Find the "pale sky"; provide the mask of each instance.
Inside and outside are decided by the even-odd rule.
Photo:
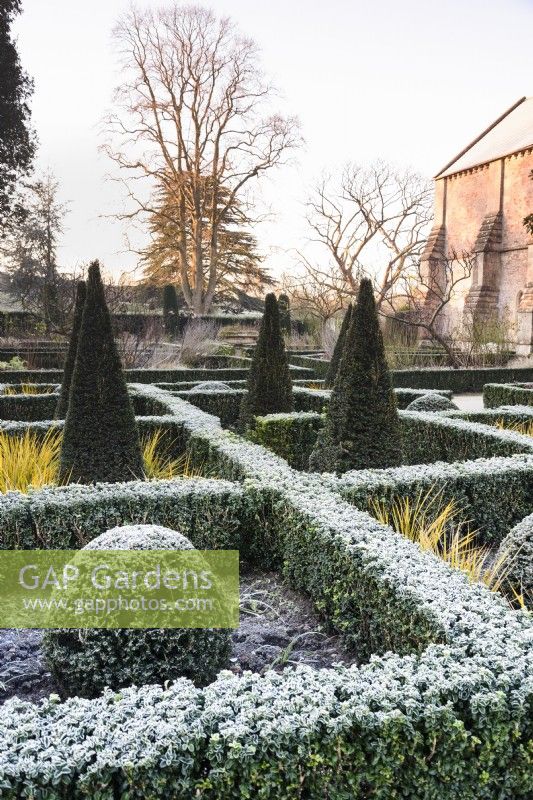
[[[256,231],[273,272],[279,273],[292,264],[291,251],[305,244],[303,204],[310,187],[323,169],[333,169],[347,160],[366,163],[379,157],[432,176],[489,123],[523,95],[533,95],[533,0],[384,0],[375,3],[368,0],[270,0],[260,3],[249,0],[221,0],[209,4],[217,13],[235,18],[244,33],[255,39],[262,49],[264,67],[284,95],[284,109],[299,116],[306,144],[294,167],[273,172],[262,194],[276,213],[276,219]],[[33,120],[40,139],[38,166],[51,168],[61,183],[63,199],[72,205],[60,254],[60,265],[69,268],[99,257],[110,271],[132,270],[138,258],[124,250],[124,224],[100,217],[121,209],[124,194],[118,185],[104,179],[112,166],[97,150],[100,141],[98,127],[119,77],[110,34],[116,18],[130,3],[126,0],[23,0],[24,13],[16,27],[23,65],[34,78]],[[166,4],[148,0],[139,6]]]

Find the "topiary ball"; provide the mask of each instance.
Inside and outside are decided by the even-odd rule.
[[[528,607],[533,607],[533,515],[530,515],[512,529],[502,541],[496,556],[496,561],[505,558],[505,564],[509,565],[506,575],[506,580],[516,592],[521,593]]]
[[[64,696],[95,697],[107,687],[115,690],[128,685],[158,684],[184,676],[199,686],[209,684],[226,664],[230,653],[230,631],[226,629],[192,629],[119,629],[49,630],[43,636],[43,647],[51,672]],[[86,546],[83,550],[181,550],[194,549],[190,541],[180,533],[158,525],[131,525],[113,529],[97,537]]]
[[[211,391],[215,392],[222,391],[231,391],[231,387],[224,383],[219,381],[206,381],[198,384],[189,390],[192,392],[206,392]]]
[[[458,406],[445,396],[434,392],[429,392],[429,393],[417,398],[408,405],[406,410],[424,412],[438,412],[443,411],[458,410]]]

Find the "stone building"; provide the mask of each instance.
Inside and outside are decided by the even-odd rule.
[[[434,269],[442,253],[471,253],[473,267],[471,276],[458,284],[456,296],[448,314],[448,323],[457,322],[458,317],[490,317],[506,315],[516,332],[517,350],[522,353],[533,352],[533,238],[523,225],[523,218],[533,212],[533,98],[524,97],[495,121],[441,170],[435,178],[435,205],[434,224],[422,259],[426,270]]]

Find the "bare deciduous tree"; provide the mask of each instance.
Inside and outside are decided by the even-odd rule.
[[[323,328],[344,308],[345,308],[353,297],[353,293],[350,287],[339,273],[332,267],[324,270],[311,263],[303,254],[299,254],[300,260],[300,272],[295,274],[287,274],[283,276],[282,281],[283,288],[290,298],[292,310],[301,311],[319,320]]]
[[[429,339],[441,346],[447,355],[450,365],[456,368],[461,367],[461,360],[455,348],[453,337],[446,328],[446,313],[450,305],[457,296],[457,291],[460,284],[471,278],[475,263],[475,256],[466,252],[462,253],[451,252],[439,254],[428,263],[419,261],[403,272],[396,284],[394,298],[388,299],[386,312],[382,306],[381,314],[407,326],[413,326],[424,332]],[[398,313],[400,307],[408,312]]]
[[[129,217],[160,212],[134,188],[140,179],[148,179],[151,191],[165,191],[173,200],[172,207],[177,209],[180,238],[179,268],[181,285],[186,302],[196,314],[208,312],[217,287],[220,223],[254,181],[284,161],[289,152],[301,142],[297,119],[270,112],[273,88],[265,79],[258,63],[258,50],[254,43],[240,34],[232,21],[227,18],[218,19],[210,10],[173,3],[169,7],[141,12],[134,8],[120,19],[115,30],[115,39],[122,55],[122,83],[116,91],[116,111],[106,120],[110,138],[104,149],[126,176],[129,198],[136,204]],[[205,191],[207,179],[210,191]]]
[[[366,168],[353,164],[346,165],[339,177],[327,176],[322,178],[308,202],[307,217],[312,232],[311,240],[323,246],[336,270],[355,295],[362,276],[373,279],[376,302],[379,309],[395,293],[397,284],[420,258],[427,236],[428,224],[432,215],[432,187],[423,177],[409,170],[402,172],[383,162],[377,162]],[[327,281],[326,270],[322,278]]]

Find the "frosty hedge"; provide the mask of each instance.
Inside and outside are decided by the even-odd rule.
[[[485,407],[490,408],[494,408],[505,405],[533,405],[533,385],[525,386],[510,384],[486,384],[483,388],[483,399]]]
[[[533,453],[533,438],[514,432],[493,427],[497,419],[510,419],[506,409],[500,415],[490,411],[490,425],[475,423],[463,418],[460,412],[439,413],[404,411],[399,412],[403,431],[404,449],[404,461],[408,464],[423,464],[441,461],[452,462],[499,456],[509,456],[518,453]],[[304,470],[322,424],[322,415],[317,412],[294,412],[289,414],[276,414],[257,418],[253,436],[256,441],[288,460],[290,465]],[[483,418],[483,412],[478,412],[477,417]],[[513,418],[523,419],[523,413]]]
[[[272,552],[294,586],[307,591],[333,624],[370,659],[363,666],[315,671],[309,668],[238,677],[222,672],[214,683],[200,690],[184,679],[166,688],[147,686],[106,693],[92,702],[75,698],[61,704],[53,698],[38,707],[12,699],[0,712],[0,789],[4,798],[130,800],[165,798],[215,800],[255,798],[262,800],[347,800],[416,798],[420,800],[524,800],[533,794],[531,739],[533,734],[533,625],[528,615],[511,611],[502,599],[447,566],[343,500],[321,476],[293,471],[283,459],[222,429],[217,419],[155,387],[137,387],[155,407],[163,408],[178,421],[192,456],[216,469],[221,477],[243,482],[234,490],[268,498],[269,537],[258,526],[249,528],[248,537],[263,536],[261,552]]]

